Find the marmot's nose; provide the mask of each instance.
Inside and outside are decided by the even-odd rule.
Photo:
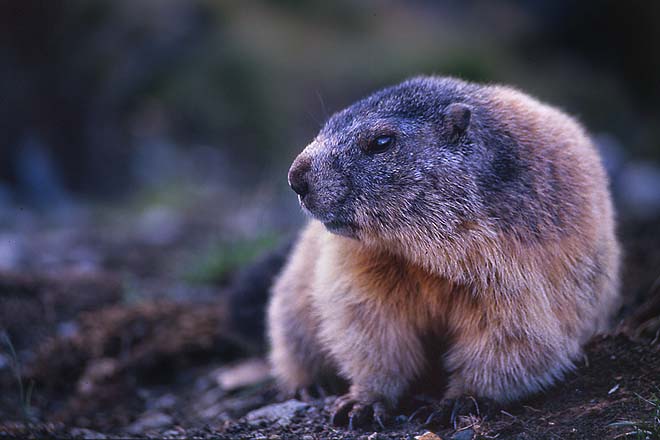
[[[309,191],[308,175],[311,168],[311,159],[307,156],[298,156],[294,161],[288,173],[288,181],[291,188],[299,195],[304,198]]]

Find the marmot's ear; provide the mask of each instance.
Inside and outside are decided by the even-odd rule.
[[[470,107],[463,103],[452,103],[445,109],[445,119],[448,129],[453,136],[458,136],[464,133],[468,129],[470,122],[472,113]]]

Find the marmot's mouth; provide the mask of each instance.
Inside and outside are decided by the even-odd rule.
[[[324,222],[324,225],[328,228],[338,228],[350,226],[347,222],[340,221],[334,220],[336,221],[332,221]]]

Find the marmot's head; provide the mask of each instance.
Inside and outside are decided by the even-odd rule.
[[[334,233],[366,241],[404,241],[409,239],[442,238],[471,223],[480,209],[476,178],[482,154],[471,133],[476,113],[465,97],[474,95],[478,87],[455,79],[416,78],[378,92],[333,115],[327,122],[318,135],[293,162],[288,175],[290,185],[297,194],[304,209]]]

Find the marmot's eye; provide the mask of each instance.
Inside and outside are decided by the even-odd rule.
[[[394,136],[390,135],[381,135],[372,140],[369,144],[367,149],[369,153],[380,153],[385,151],[391,147],[394,143]]]

